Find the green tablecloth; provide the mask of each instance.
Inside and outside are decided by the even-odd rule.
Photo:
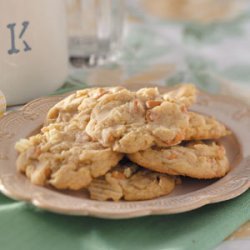
[[[0,249],[7,250],[48,250],[52,249],[69,250],[126,250],[130,249],[135,250],[192,250],[211,249],[224,239],[243,223],[250,219],[250,190],[241,196],[232,200],[217,204],[209,205],[191,212],[174,215],[144,217],[140,218],[123,220],[109,220],[86,217],[78,217],[59,215],[35,209],[31,206],[23,202],[18,202],[10,200],[0,194]]]

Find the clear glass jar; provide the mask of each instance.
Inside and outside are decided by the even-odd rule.
[[[83,59],[85,60],[86,64],[90,65],[101,64],[106,61],[116,59],[120,51],[123,31],[124,13],[124,5],[123,0],[66,0],[68,13],[69,46],[70,56],[72,60]]]

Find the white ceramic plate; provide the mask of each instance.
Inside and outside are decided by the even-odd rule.
[[[206,114],[212,115],[225,124],[233,131],[233,134],[221,140],[226,148],[232,169],[225,177],[219,180],[202,181],[186,178],[183,179],[183,184],[178,186],[170,195],[147,201],[140,201],[134,202],[122,201],[118,202],[106,201],[105,202],[90,200],[86,191],[80,191],[76,192],[70,191],[58,191],[52,188],[43,187],[32,185],[26,177],[16,171],[15,163],[17,155],[14,149],[15,142],[21,138],[29,136],[34,131],[41,127],[46,114],[50,107],[63,98],[62,96],[51,97],[38,99],[31,102],[18,111],[13,111],[4,116],[0,121],[0,190],[6,195],[14,199],[23,200],[33,203],[35,206],[59,213],[77,215],[87,215],[106,218],[128,218],[153,214],[167,214],[178,213],[195,209],[207,204],[227,200],[235,197],[246,191],[250,186],[250,108],[241,102],[229,97],[215,96],[203,93],[201,93],[198,99],[198,103],[194,106],[193,110]]]

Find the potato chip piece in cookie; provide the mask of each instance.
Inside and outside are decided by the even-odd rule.
[[[167,195],[174,189],[177,179],[174,177],[144,169],[133,163],[129,162],[125,163],[121,163],[115,168],[108,172],[106,175],[93,180],[88,188],[90,195],[91,199],[104,201],[107,200],[112,200],[117,201],[122,199],[130,201],[145,200],[156,198],[160,196]]]
[[[140,151],[133,154],[128,155],[129,159],[139,165],[149,169],[155,171],[172,175],[178,175],[187,176],[200,179],[207,179],[223,177],[230,169],[229,162],[226,155],[225,148],[221,145],[214,142],[203,142],[196,141],[181,145],[165,148],[150,148],[144,151]]]

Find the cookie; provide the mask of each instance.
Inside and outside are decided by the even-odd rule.
[[[223,177],[230,169],[229,164],[224,147],[214,142],[198,142],[190,142],[184,145],[180,145],[167,148],[152,148],[132,154],[128,155],[129,159],[139,165],[157,172],[164,173],[172,175],[179,175],[191,177],[201,179],[207,179]]]
[[[125,88],[115,93],[104,96],[93,109],[91,113],[90,120],[86,127],[86,131],[94,140],[98,140],[103,146],[112,148],[115,152],[130,153],[134,153],[141,150],[144,150],[154,145],[165,147],[180,143],[185,137],[185,132],[189,124],[189,120],[187,108],[193,101],[189,97],[185,97],[185,93],[186,85],[180,90],[174,90],[174,94],[161,95],[157,88],[145,88],[133,93]],[[179,92],[183,94],[182,98],[176,99],[173,97]],[[190,86],[187,91],[190,92]]]
[[[175,89],[164,94],[163,95],[164,100],[178,102],[185,105],[186,108],[190,108],[191,105],[194,104],[197,98],[197,92],[198,92],[196,88],[193,84],[184,84],[179,87]]]
[[[77,190],[88,186],[92,179],[97,177],[103,175],[119,162],[123,155],[119,153],[115,152],[108,148],[104,148],[101,144],[92,140],[77,124],[77,120],[75,117],[74,123],[52,123],[47,126],[43,127],[40,133],[29,138],[20,140],[16,145],[16,150],[20,153],[17,159],[17,169],[21,172],[26,174],[33,184],[40,185],[45,185],[50,184],[58,189],[68,189]]]
[[[221,123],[214,118],[212,117],[207,116],[192,112],[189,112],[189,125],[186,132],[185,140],[200,140],[213,139],[217,139],[219,138],[230,134],[230,131]]]
[[[122,163],[118,166],[107,173],[106,175],[93,180],[88,188],[90,195],[91,199],[104,201],[107,200],[112,200],[117,201],[123,199],[128,201],[132,201],[145,200],[156,198],[160,196],[167,195],[174,189],[177,179],[174,177],[144,169],[135,164],[128,162],[126,163]]]
[[[107,87],[105,88],[88,88],[76,91],[76,92],[63,99],[55,105],[49,110],[45,120],[45,126],[51,123],[60,122],[67,122],[71,120],[73,116],[78,115],[81,119],[84,128],[89,120],[90,113],[93,108],[98,102],[100,100],[106,95],[110,93],[114,93],[124,88],[121,87]]]

